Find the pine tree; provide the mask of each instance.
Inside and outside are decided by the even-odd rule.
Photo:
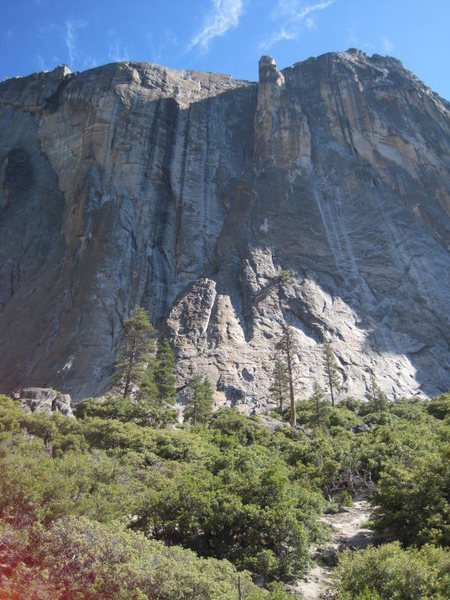
[[[283,409],[283,405],[289,394],[289,381],[286,364],[282,360],[278,359],[275,364],[272,375],[273,381],[271,386],[269,389],[272,400],[276,402],[281,412]]]
[[[173,406],[176,401],[176,389],[175,366],[175,360],[173,352],[167,339],[165,340],[159,346],[156,355],[154,371],[154,380],[156,388],[157,397],[160,403],[165,403]]]
[[[194,425],[207,423],[212,413],[213,403],[213,394],[211,386],[207,379],[203,380],[197,375],[192,378],[189,384],[190,392],[188,401],[184,413],[184,421],[190,421]]]
[[[133,384],[139,385],[144,374],[148,363],[150,362],[155,349],[155,331],[145,310],[141,307],[136,307],[132,312],[129,319],[125,321],[122,327],[120,346],[115,363],[116,379],[121,387],[123,398],[127,397],[131,391]]]
[[[166,339],[162,344],[159,344],[156,354],[149,363],[141,379],[139,390],[136,396],[136,402],[139,412],[141,421],[145,421],[145,424],[155,427],[163,427],[177,420],[177,414],[174,408],[176,400],[175,375],[175,362],[173,353]]]
[[[280,274],[279,276],[279,280],[278,280],[281,285],[290,283],[292,276],[290,270],[286,269],[283,269]]]
[[[149,402],[153,401],[158,398],[158,389],[155,380],[155,357],[152,357],[152,359],[149,363],[141,379],[139,391],[137,395],[140,402]]]
[[[331,347],[330,343],[325,339],[323,350],[323,357],[325,370],[328,381],[329,388],[331,397],[331,401],[333,408],[335,405],[335,401],[334,392],[340,391],[340,379],[338,370],[338,366]]]
[[[370,387],[366,395],[367,400],[373,405],[375,411],[381,415],[387,409],[389,402],[385,394],[380,388],[376,382],[374,377],[372,375]]]
[[[162,409],[158,397],[158,392],[154,377],[155,358],[148,365],[141,379],[138,394],[137,392],[136,401],[142,421],[146,421],[143,424],[157,427],[163,420],[161,415]]]
[[[295,351],[295,346],[292,331],[289,325],[285,324],[283,326],[283,334],[279,344],[280,349],[283,351],[285,358],[289,389],[290,407],[290,423],[291,427],[296,427],[296,421],[295,399],[294,382],[294,371],[293,359]]]
[[[314,420],[317,426],[320,427],[322,426],[322,419],[324,415],[324,410],[325,406],[324,404],[325,396],[325,392],[321,385],[319,384],[317,380],[314,380],[313,387],[313,393],[310,399],[314,405],[314,409],[315,413],[314,416]]]

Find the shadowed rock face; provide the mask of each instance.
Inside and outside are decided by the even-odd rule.
[[[0,84],[0,387],[7,392],[23,385],[51,386],[71,393],[75,399],[104,392],[109,386],[122,321],[136,304],[143,305],[177,351],[180,385],[197,371],[216,385],[216,401],[236,404],[250,411],[267,404],[271,370],[283,321],[292,324],[298,347],[297,369],[301,394],[308,395],[314,378],[324,379],[320,343],[330,338],[347,394],[363,394],[372,374],[387,394],[434,394],[450,386],[449,320],[450,105],[427,88],[396,60],[352,51],[306,60],[280,72],[270,57],[261,58],[259,84],[232,80],[229,76],[168,69],[145,63],[118,63],[74,75],[65,68]],[[282,269],[292,272],[289,282],[279,280]]]

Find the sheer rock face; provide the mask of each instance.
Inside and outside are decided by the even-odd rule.
[[[70,392],[75,399],[104,392],[109,386],[122,321],[136,304],[143,305],[177,352],[180,386],[195,372],[207,376],[216,387],[216,403],[236,404],[249,411],[262,409],[268,402],[268,388],[282,322],[292,324],[298,347],[299,398],[309,394],[314,378],[324,381],[320,342],[329,338],[341,370],[344,391],[361,396],[373,375],[387,394],[434,394],[448,387],[450,378],[449,320],[450,105],[429,90],[396,60],[352,51],[313,58],[280,72],[270,57],[261,58],[259,84],[232,80],[229,76],[168,69],[145,63],[118,63],[74,75],[65,68],[0,84],[0,383],[6,393],[24,384],[53,387]],[[280,271],[290,270],[291,280],[282,284]]]

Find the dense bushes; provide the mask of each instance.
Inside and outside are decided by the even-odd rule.
[[[158,496],[152,497],[139,525],[146,530],[150,528],[158,539],[192,548],[199,554],[227,558],[240,567],[249,569],[267,577],[285,577],[300,572],[308,563],[308,543],[317,536],[316,520],[321,503],[320,495],[303,489],[297,482],[290,482],[289,469],[281,459],[262,446],[252,446],[225,451],[211,460],[207,469],[198,465],[184,470],[170,479]]]
[[[146,598],[154,598],[160,600],[226,600],[237,597],[238,573],[229,562],[198,558],[193,552],[177,547],[168,547],[160,542],[149,540],[142,534],[127,530],[117,523],[101,524],[85,518],[65,517],[55,522],[49,529],[35,527],[30,530],[26,539],[5,528],[0,533],[0,552],[3,572],[9,570],[9,576],[3,579],[2,592],[11,593],[11,597],[48,599],[119,600],[142,600]],[[271,598],[269,593],[259,589],[253,584],[248,571],[239,575],[244,599],[262,600]]]
[[[324,403],[317,419],[317,403],[308,401],[297,405],[298,429],[281,424],[271,433],[260,417],[247,418],[233,409],[222,409],[213,414],[207,426],[148,427],[149,419],[139,414],[141,407],[125,398],[88,399],[79,407],[77,419],[54,415],[24,413],[16,402],[0,397],[0,571],[4,585],[21,597],[75,599],[83,581],[94,598],[237,598],[237,568],[249,570],[265,583],[299,576],[307,567],[310,545],[325,535],[318,519],[329,498],[346,503],[350,495],[361,491],[372,494],[375,525],[407,545],[426,545],[423,550],[404,550],[392,545],[342,558],[339,573],[341,598],[396,598],[393,587],[372,584],[385,567],[401,588],[408,564],[413,565],[418,576],[409,583],[437,600],[444,593],[442,567],[433,567],[430,556],[441,566],[444,554],[428,545],[448,543],[448,439],[447,395],[428,403],[415,399],[374,406],[349,399],[333,409]],[[283,597],[283,592],[269,593],[253,588],[248,574],[243,574],[244,598]],[[364,564],[374,577],[362,581]],[[144,565],[154,564],[153,576]],[[68,592],[62,596],[62,579]],[[85,551],[92,564],[83,561]],[[203,561],[199,557],[219,559]]]
[[[0,518],[18,528],[24,528],[36,522],[46,525],[66,515],[85,515],[100,521],[105,521],[137,511],[146,491],[146,487],[131,463],[124,461],[120,462],[97,450],[91,453],[80,453],[66,452],[63,456],[54,458],[48,453],[41,439],[29,439],[19,434],[0,444],[0,462],[2,475],[0,479]]]
[[[18,531],[29,532],[37,522],[46,527],[54,527],[69,515],[107,524],[118,520],[130,529],[143,532],[157,540],[195,550],[198,555],[230,560],[239,568],[247,568],[269,580],[293,575],[302,571],[308,563],[308,545],[320,535],[318,520],[322,500],[320,494],[296,480],[295,471],[285,460],[282,452],[271,446],[271,434],[258,422],[228,410],[217,413],[211,428],[198,427],[194,430],[156,429],[140,426],[133,422],[89,416],[90,408],[84,414],[84,418],[70,419],[58,415],[26,414],[15,404],[5,398],[0,405],[1,440],[0,445],[0,518]]]
[[[450,545],[450,450],[443,447],[436,452],[430,452],[413,460],[412,464],[390,463],[381,475],[378,487],[373,497],[375,512],[374,525],[379,529],[388,528],[391,535],[406,544],[423,544],[427,542],[440,545]]]
[[[335,573],[337,586],[339,590],[338,599],[343,600],[365,599],[370,600],[420,600],[425,599],[443,600],[450,597],[450,554],[439,547],[425,546],[420,550],[414,549],[403,550],[398,541],[376,548],[372,547],[366,550],[342,554]]]

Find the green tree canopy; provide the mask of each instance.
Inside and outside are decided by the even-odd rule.
[[[269,390],[270,392],[271,398],[277,405],[281,412],[283,410],[283,406],[289,395],[289,379],[286,364],[281,360],[277,358],[272,375],[272,384]]]
[[[189,421],[194,425],[207,423],[212,413],[213,403],[213,394],[211,386],[207,379],[202,380],[198,375],[195,375],[189,383],[190,392],[188,401],[184,413],[184,417],[185,421]]]
[[[338,367],[331,345],[329,341],[325,340],[323,348],[323,357],[325,370],[330,392],[332,406],[335,407],[335,392],[340,391],[340,378],[339,374]]]
[[[132,312],[129,319],[123,323],[120,339],[120,345],[115,364],[116,378],[124,398],[130,394],[133,384],[139,385],[144,374],[145,370],[153,355],[155,350],[155,331],[150,322],[147,312],[141,307],[136,307]]]
[[[398,542],[392,543],[353,552],[341,553],[338,566],[335,573],[337,600],[417,600],[426,599],[442,600],[449,597],[450,591],[450,580],[448,576],[450,559],[449,553],[445,549],[426,546],[420,550],[414,548],[403,550]]]
[[[164,340],[158,347],[154,370],[154,379],[156,386],[156,391],[160,404],[164,402],[170,405],[174,405],[176,401],[176,389],[175,366],[175,357],[168,341],[169,340]]]
[[[324,403],[325,399],[325,391],[316,380],[314,380],[313,387],[313,393],[310,399],[314,406],[314,422],[318,427],[322,427],[325,414],[325,410],[326,408]]]
[[[384,413],[388,406],[389,402],[385,394],[380,388],[376,382],[374,377],[372,377],[370,387],[366,395],[368,402],[367,408],[368,412],[374,412],[380,415]]]
[[[284,323],[283,326],[283,333],[280,342],[278,343],[278,347],[282,352],[284,356],[288,380],[290,405],[290,423],[291,427],[296,427],[296,421],[295,398],[294,367],[294,355],[296,352],[296,346],[292,329],[288,324]]]

